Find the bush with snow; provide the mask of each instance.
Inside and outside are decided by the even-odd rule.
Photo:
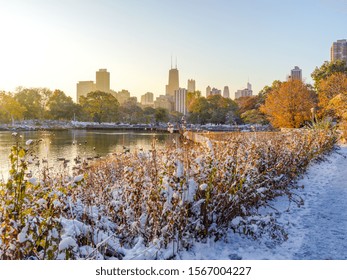
[[[229,229],[256,238],[266,233],[279,240],[286,239],[286,234],[277,224],[274,216],[261,217],[257,210],[276,196],[286,194],[294,201],[301,203],[290,193],[297,177],[304,172],[309,162],[332,148],[335,142],[335,136],[328,130],[300,130],[282,133],[235,133],[223,138],[210,132],[208,145],[195,144],[185,140],[179,143],[180,147],[168,147],[164,149],[156,149],[154,141],[152,151],[118,154],[99,161],[87,169],[80,169],[76,174],[60,176],[44,172],[42,178],[35,180],[25,178],[26,167],[25,158],[27,152],[17,145],[13,148],[11,156],[12,165],[10,180],[6,183],[0,183],[0,223],[6,225],[1,228],[0,255],[2,259],[121,259],[125,258],[146,259],[163,259],[174,258],[177,251],[191,248],[196,241],[203,242],[209,238],[222,239]],[[16,163],[20,163],[19,170]]]

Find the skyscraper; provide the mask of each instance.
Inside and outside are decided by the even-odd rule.
[[[141,96],[141,105],[146,106],[153,106],[154,99],[152,98],[154,97],[153,93],[149,92],[145,93],[145,94]]]
[[[195,92],[195,80],[191,79],[188,79],[187,91],[190,92]]]
[[[206,96],[207,98],[210,94],[211,96],[211,88],[212,87],[208,86],[206,88]]]
[[[89,92],[91,92],[95,91],[95,83],[92,81],[79,81],[77,84],[77,103],[81,102],[80,101],[80,97],[82,96],[86,96]]]
[[[230,98],[230,95],[228,86],[225,86],[223,90],[223,97],[226,98]]]
[[[290,80],[298,80],[302,81],[302,70],[297,66],[295,66],[294,69],[291,70],[291,73]]]
[[[171,68],[169,71],[169,76],[168,85],[166,85],[166,95],[171,96],[173,99],[176,92],[174,91],[179,89],[179,73],[177,67],[177,61],[176,63],[176,68],[172,68],[172,64],[171,63]]]
[[[158,96],[154,102],[154,108],[162,108],[166,109],[170,112],[173,111],[174,107],[173,100],[175,98],[167,95],[160,95],[159,98]]]
[[[235,92],[235,99],[237,99],[241,97],[253,96],[252,95],[253,93],[251,84],[248,81],[247,86],[247,88],[242,90],[237,90],[237,92]]]
[[[179,88],[179,89],[175,91],[175,111],[179,112],[185,115],[187,114],[187,89],[181,88]]]
[[[221,90],[217,89],[218,88],[213,87],[210,92],[210,95],[221,95]]]
[[[130,92],[128,90],[122,89],[122,90],[117,92],[111,91],[112,95],[116,98],[121,105],[128,101],[131,97],[130,96]]]
[[[346,62],[347,64],[347,40],[345,39],[341,40],[337,40],[337,42],[333,42],[330,53],[331,55],[331,61],[341,60]]]
[[[110,73],[106,71],[108,70],[106,69],[98,69],[100,70],[96,72],[96,90],[99,90],[105,92],[110,92]]]

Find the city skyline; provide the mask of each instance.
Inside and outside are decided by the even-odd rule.
[[[94,81],[95,69],[106,69],[111,73],[110,88],[118,91],[125,89],[138,98],[147,92],[153,92],[155,96],[164,95],[171,55],[177,56],[180,75],[181,87],[185,87],[188,79],[195,79],[196,89],[204,93],[204,89],[209,85],[222,89],[227,85],[233,98],[233,93],[244,86],[249,80],[252,85],[254,94],[275,80],[284,80],[290,70],[297,64],[303,71],[303,79],[312,83],[310,76],[315,67],[330,59],[330,48],[333,42],[347,38],[345,27],[347,23],[347,2],[343,0],[300,1],[282,2],[270,0],[260,1],[210,1],[206,0],[170,1],[65,1],[42,1],[38,0],[20,1],[0,1],[1,6],[0,17],[0,34],[3,42],[0,47],[0,90],[14,91],[17,86],[30,87],[47,87],[51,89],[61,89],[76,101],[76,81]]]

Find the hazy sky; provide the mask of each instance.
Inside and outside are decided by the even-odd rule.
[[[301,67],[307,82],[311,82],[310,75],[314,68],[330,58],[330,48],[333,41],[347,38],[347,0],[207,0],[100,0],[96,1],[58,0],[0,0],[0,90],[14,91],[17,86],[32,87],[47,87],[53,90],[60,89],[75,99],[77,81],[95,80],[95,70],[106,67],[111,74],[111,88],[115,90],[128,89],[132,95],[139,96],[150,90],[157,96],[165,93],[171,56],[177,56],[180,82],[180,87],[187,87],[187,79],[191,78],[196,80],[197,88],[204,93],[207,85],[221,89],[227,84],[232,94],[238,89],[245,88],[248,78],[252,85],[255,93],[276,79],[284,80],[294,66]]]

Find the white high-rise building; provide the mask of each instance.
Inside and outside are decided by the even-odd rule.
[[[247,89],[250,91],[252,91],[252,86],[248,81],[247,83]]]
[[[237,99],[241,97],[253,96],[251,95],[253,95],[252,88],[251,84],[248,81],[247,86],[248,87],[242,90],[237,90],[237,92],[235,92],[235,99]]]
[[[191,79],[188,79],[187,90],[189,92],[195,92],[196,89],[195,80]]]
[[[187,113],[187,89],[181,88],[180,88],[179,89],[175,91],[175,111],[182,113],[184,115],[188,114]]]
[[[223,90],[223,97],[226,98],[230,98],[229,87],[227,86],[225,86]]]

